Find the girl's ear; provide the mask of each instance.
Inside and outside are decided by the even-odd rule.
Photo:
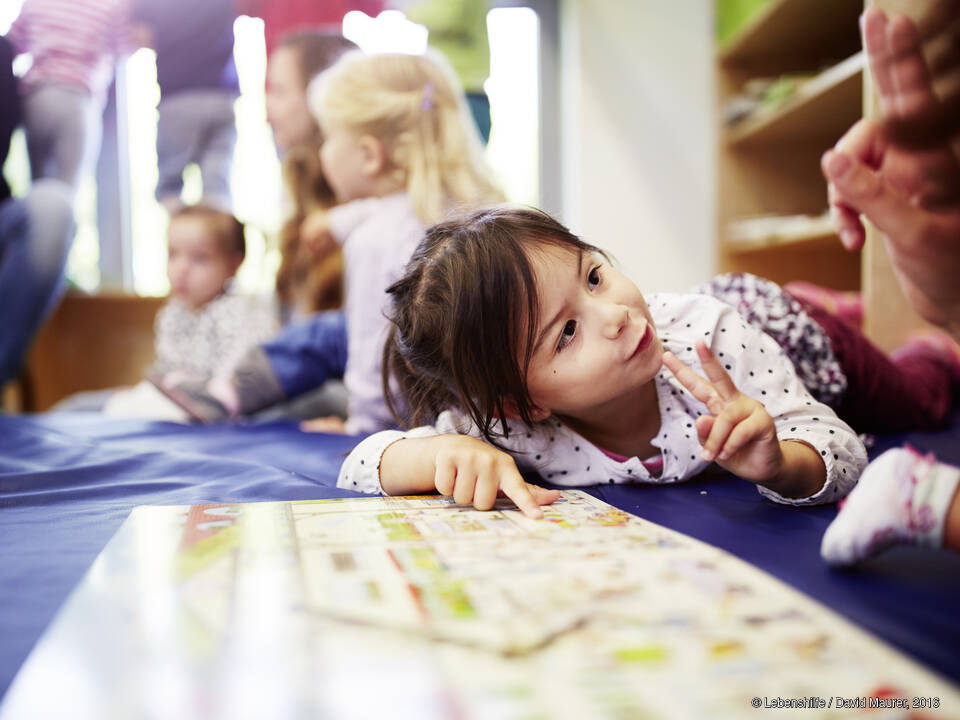
[[[516,404],[512,398],[504,398],[503,403],[504,412],[506,415],[506,419],[517,421],[522,421]],[[550,416],[550,412],[534,406],[531,410],[531,418],[535,423],[545,419]]]
[[[377,138],[366,133],[359,138],[359,146],[361,153],[361,168],[364,174],[370,177],[376,177],[386,168],[386,151],[383,143]]]

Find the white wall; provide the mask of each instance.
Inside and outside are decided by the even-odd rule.
[[[705,280],[713,273],[715,228],[712,7],[710,0],[561,0],[560,31],[561,79],[561,149],[563,220],[587,241],[612,252],[642,291],[680,290]]]

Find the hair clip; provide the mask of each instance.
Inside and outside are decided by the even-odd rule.
[[[420,110],[427,111],[433,108],[434,87],[433,84],[428,82],[425,85],[422,92],[422,96],[420,106]]]

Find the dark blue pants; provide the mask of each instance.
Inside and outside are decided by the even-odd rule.
[[[337,310],[318,313],[285,326],[273,340],[261,346],[288,398],[292,398],[321,386],[329,379],[343,379],[347,357],[347,336],[344,311]]]

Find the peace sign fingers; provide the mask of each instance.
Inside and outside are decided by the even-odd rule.
[[[729,375],[719,362],[703,340],[696,343],[697,353],[708,379],[704,379],[681,361],[671,352],[665,352],[663,356],[664,363],[684,387],[698,400],[704,403],[712,414],[719,414],[727,404],[737,398],[740,394]]]

